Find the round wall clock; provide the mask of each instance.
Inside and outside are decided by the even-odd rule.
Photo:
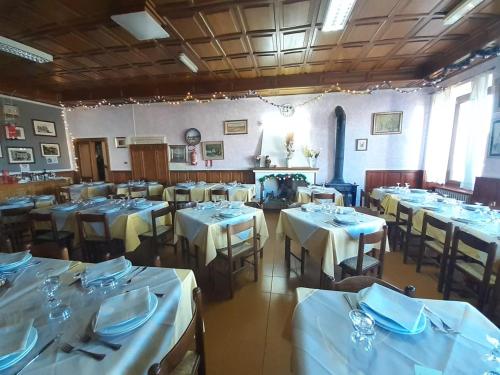
[[[201,140],[201,133],[195,128],[189,128],[185,133],[185,139],[187,144],[191,146],[193,146],[199,144]]]

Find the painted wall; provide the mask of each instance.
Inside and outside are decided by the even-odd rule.
[[[19,172],[20,168],[18,164],[8,164],[7,147],[32,147],[34,151],[35,163],[30,165],[31,171],[39,171],[44,169],[51,170],[62,170],[71,169],[67,143],[66,133],[61,114],[61,109],[58,107],[19,99],[0,96],[0,105],[5,104],[17,105],[20,115],[18,125],[24,129],[26,140],[7,140],[3,123],[3,118],[0,122],[1,127],[0,132],[0,145],[3,157],[0,158],[0,170],[6,169],[10,172]],[[33,119],[49,121],[55,122],[57,137],[41,136],[35,136],[32,123]],[[46,157],[42,157],[40,143],[59,143],[61,154],[57,164],[46,164]]]
[[[166,135],[169,144],[184,144],[184,131],[193,126],[201,131],[202,141],[224,141],[225,161],[213,161],[213,169],[244,169],[254,167],[253,157],[261,153],[262,135],[265,129],[276,127],[295,132],[302,139],[308,138],[309,147],[320,149],[318,182],[329,181],[333,175],[335,132],[334,108],[339,105],[344,108],[347,118],[344,172],[344,180],[364,185],[365,169],[418,169],[422,167],[423,153],[423,142],[431,96],[425,93],[403,94],[386,91],[367,95],[326,94],[322,99],[304,106],[297,107],[295,115],[289,118],[281,116],[278,110],[256,98],[252,98],[235,101],[220,101],[204,104],[186,104],[171,106],[163,104],[124,106],[119,108],[77,109],[66,112],[71,133],[75,138],[96,137],[109,137],[111,166],[112,170],[130,170],[128,150],[114,148],[114,137],[136,135]],[[403,111],[403,132],[397,135],[371,135],[372,112]],[[248,135],[223,135],[223,120],[248,119]],[[309,99],[311,94],[268,98],[277,103],[298,104]],[[368,138],[368,152],[354,152],[356,138]],[[185,164],[171,164],[171,169],[205,169],[199,153],[199,163],[196,167]],[[279,167],[285,165],[284,150],[279,150],[276,155],[270,156]],[[298,156],[294,166],[305,166]]]

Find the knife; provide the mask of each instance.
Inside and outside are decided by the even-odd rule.
[[[35,357],[34,357],[27,363],[18,371],[17,370],[16,375],[20,374],[23,370],[36,360],[47,348],[51,346],[54,342],[56,338],[51,339],[46,345],[42,347]]]

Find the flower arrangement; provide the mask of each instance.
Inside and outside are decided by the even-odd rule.
[[[320,154],[320,150],[315,150],[306,146],[305,146],[303,150],[303,155],[307,158],[318,158]]]

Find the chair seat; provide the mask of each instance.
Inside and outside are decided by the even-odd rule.
[[[426,240],[425,242],[425,246],[426,246],[437,252],[441,254],[443,254],[444,250],[444,244],[434,239],[430,240]]]
[[[422,235],[421,234],[419,231],[412,227],[411,230],[411,235],[418,236]],[[406,233],[407,231],[406,225],[399,225],[399,228],[402,232]]]
[[[199,366],[199,362],[200,358],[196,352],[188,350],[181,361],[176,368],[169,372],[169,375],[189,375],[193,374],[195,369]]]
[[[73,234],[72,232],[64,231],[60,231],[56,232],[56,236],[54,239],[53,233],[50,231],[36,236],[34,240],[41,241],[54,241],[65,240],[70,238],[74,235]]]
[[[484,273],[485,267],[481,264],[474,262],[466,262],[462,260],[456,260],[456,268],[460,269],[463,272],[471,276],[479,281],[482,281]],[[493,273],[490,278],[490,286],[495,284],[496,277]]]
[[[379,265],[379,260],[366,254],[363,256],[362,271],[363,272],[374,267]],[[352,272],[356,272],[357,260],[357,255],[356,257],[352,257],[347,259],[340,263],[340,266]]]
[[[173,226],[171,225],[161,225],[157,226],[157,236],[160,236],[169,232],[173,231]],[[141,236],[148,237],[152,237],[153,235],[153,231],[151,231],[141,234]]]
[[[249,242],[244,241],[235,245],[232,245],[232,256],[235,257],[249,251],[253,249],[253,243],[249,243]],[[225,248],[217,249],[218,253],[227,257],[228,255],[228,250],[226,246]]]
[[[390,214],[382,214],[378,216],[385,220],[387,224],[392,224],[396,223],[396,217]]]

